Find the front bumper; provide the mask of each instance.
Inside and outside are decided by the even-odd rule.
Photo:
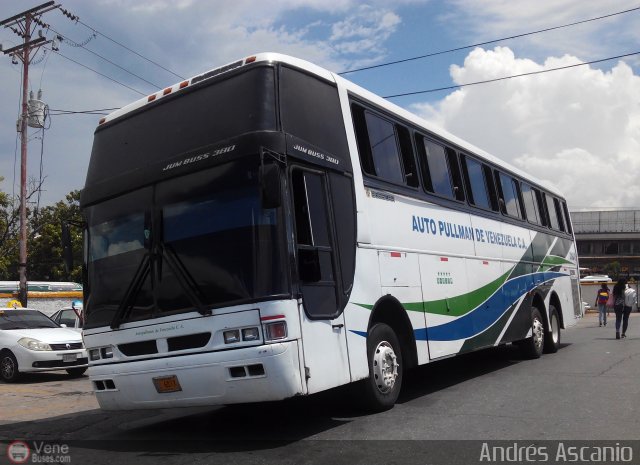
[[[86,350],[82,349],[59,351],[33,351],[26,349],[19,349],[13,348],[13,352],[17,359],[19,372],[25,373],[64,370],[74,368],[86,368],[88,365],[88,356]],[[65,361],[65,358],[72,359]]]
[[[97,400],[103,409],[110,410],[203,406],[279,400],[305,393],[302,380],[297,341],[286,342],[239,349],[133,361],[90,365],[89,374]],[[153,378],[177,377],[180,391],[159,393]]]

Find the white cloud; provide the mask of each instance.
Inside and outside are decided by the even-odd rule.
[[[637,207],[640,203],[640,190],[637,175],[640,170],[640,79],[626,63],[620,61],[608,72],[585,66],[488,84],[465,87],[453,92],[436,105],[415,105],[414,110],[457,135],[561,189],[565,194],[571,207]],[[459,84],[574,64],[582,61],[573,56],[549,57],[542,64],[526,59],[518,59],[509,48],[497,47],[493,50],[474,49],[466,58],[463,66],[452,66],[450,71],[454,81]]]
[[[446,21],[457,29],[460,34],[467,35],[474,42],[499,38],[554,27],[620,12],[638,7],[636,0],[616,0],[605,2],[592,2],[579,0],[451,0],[451,5],[456,8],[456,12],[447,14]],[[537,53],[556,54],[569,53],[590,59],[597,59],[618,54],[607,55],[613,48],[622,53],[634,51],[627,48],[640,40],[640,15],[638,11],[635,11],[552,31],[508,41],[507,46],[520,51],[525,50],[530,57],[533,51]]]

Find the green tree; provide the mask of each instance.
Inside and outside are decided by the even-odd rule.
[[[83,222],[79,205],[80,191],[76,190],[67,194],[65,200],[57,202],[55,205],[44,207],[31,217],[30,229],[32,238],[29,244],[27,277],[31,280],[66,281],[82,282],[82,228],[78,226]],[[71,239],[74,267],[67,272],[63,259],[62,228],[63,222],[70,224]]]
[[[616,261],[607,264],[603,266],[604,271],[611,279],[615,281],[619,279],[620,276],[621,266],[620,262]]]
[[[79,205],[80,191],[73,191],[68,194],[64,200],[38,210],[27,208],[27,280],[75,281],[80,282],[82,278],[82,228],[75,226],[70,227],[74,264],[73,269],[68,272],[65,268],[62,257],[61,228],[63,220],[79,226],[82,221]],[[19,246],[19,199],[0,190],[0,280],[18,280]],[[27,201],[39,188],[34,184],[29,190]],[[0,186],[4,179],[0,176]]]
[[[19,213],[17,205],[17,200],[0,189],[0,280],[18,280],[18,270],[17,266],[19,253],[18,246],[18,229]],[[0,177],[0,183],[4,182],[4,177]]]

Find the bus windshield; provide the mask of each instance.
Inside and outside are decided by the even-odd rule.
[[[88,267],[89,284],[87,291],[86,328],[118,323],[250,301],[288,294],[289,280],[284,265],[285,244],[282,223],[278,209],[261,208],[260,185],[258,175],[259,157],[248,157],[195,173],[172,179],[88,208],[87,217],[89,222]]]

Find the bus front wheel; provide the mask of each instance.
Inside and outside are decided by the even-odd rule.
[[[385,411],[393,407],[398,397],[401,388],[403,376],[403,366],[402,355],[398,339],[394,331],[387,324],[379,323],[373,326],[368,333],[367,340],[367,345],[369,372],[369,378],[363,381],[363,394],[362,399],[366,410],[377,412]]]

